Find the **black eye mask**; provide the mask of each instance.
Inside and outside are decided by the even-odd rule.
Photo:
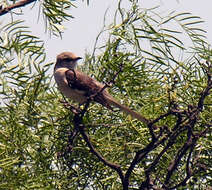
[[[70,62],[70,61],[74,61],[76,59],[68,58],[64,58],[63,61]]]

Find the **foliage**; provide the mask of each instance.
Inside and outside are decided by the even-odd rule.
[[[112,25],[108,28],[104,28],[97,38],[94,51],[86,55],[85,64],[81,69],[93,76],[100,81],[111,82],[112,86],[109,90],[114,97],[146,117],[148,122],[142,123],[116,110],[112,112],[96,104],[88,102],[78,113],[59,101],[63,98],[53,84],[51,75],[53,64],[45,62],[45,50],[42,41],[36,36],[31,35],[31,31],[19,19],[0,27],[0,95],[2,99],[0,107],[0,189],[159,189],[206,189],[212,187],[210,174],[211,146],[211,135],[210,131],[212,114],[211,90],[212,86],[211,76],[212,68],[212,51],[205,37],[205,31],[199,27],[202,22],[200,18],[189,13],[179,13],[173,12],[167,15],[160,15],[159,8],[147,10],[140,8],[136,1],[129,1],[130,9],[123,8],[120,0]],[[42,11],[38,14],[45,15],[47,29],[56,35],[62,35],[58,26],[73,17],[66,12],[73,4],[69,1],[41,1]],[[110,34],[105,44],[101,39],[105,32]]]

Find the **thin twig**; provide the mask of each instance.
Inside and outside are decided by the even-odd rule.
[[[35,0],[22,0],[18,2],[11,5],[7,7],[3,8],[0,9],[0,16],[1,16],[8,13],[10,11],[14,9],[22,7],[27,5],[31,3],[37,1]]]

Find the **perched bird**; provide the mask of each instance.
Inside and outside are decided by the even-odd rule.
[[[77,61],[82,58],[75,55],[74,53],[70,52],[64,52],[60,54],[59,54],[56,59],[56,63],[54,69],[54,77],[59,89],[64,96],[82,104],[86,102],[90,96],[94,95],[94,96],[93,100],[111,110],[112,110],[112,106],[114,106],[120,109],[120,110],[145,123],[147,123],[147,121],[144,117],[127,107],[121,104],[112,97],[107,90],[108,89],[103,89],[105,85],[101,83],[92,78],[78,70],[75,69],[77,64]]]

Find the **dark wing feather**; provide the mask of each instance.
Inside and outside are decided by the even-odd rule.
[[[72,90],[77,90],[83,92],[84,92],[84,96],[88,98],[93,95],[97,95],[98,93],[98,96],[95,96],[94,99],[97,102],[109,108],[110,109],[112,109],[110,105],[107,102],[104,96],[104,92],[100,93],[99,94],[100,90],[101,92],[102,86],[98,85],[98,82],[94,79],[90,77],[79,71],[70,69],[65,72],[65,75],[70,88],[74,89]]]

